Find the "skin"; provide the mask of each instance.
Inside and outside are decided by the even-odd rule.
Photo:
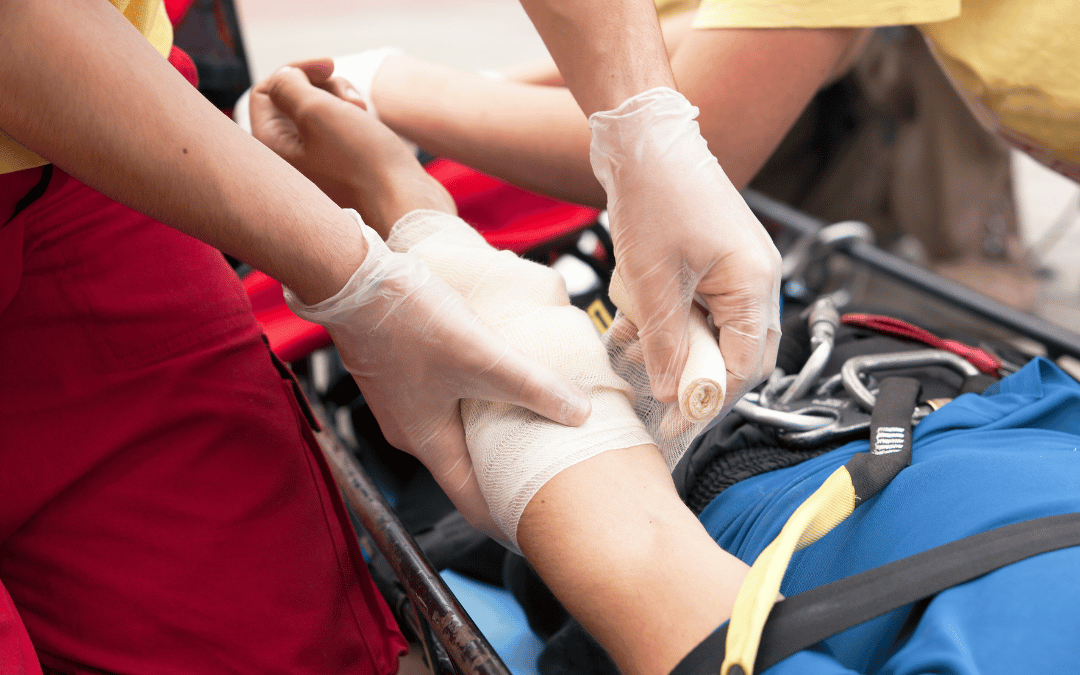
[[[101,0],[65,3],[36,0],[4,0],[0,5],[0,128],[94,189],[258,267],[295,290],[308,303],[333,295],[346,281],[366,254],[366,245],[349,218],[307,179],[245,134],[193,89],[110,4]]]
[[[522,5],[540,34],[578,104],[586,116],[598,111],[612,109],[633,95],[651,88],[665,86],[674,88],[675,82],[671,72],[653,0],[596,0],[589,2],[574,0],[521,0]]]
[[[655,445],[643,445],[606,452],[563,470],[541,488],[526,507],[516,530],[520,549],[563,604],[605,647],[625,675],[666,675],[685,654],[728,618],[748,566],[718,547],[677,494],[666,465]],[[321,88],[305,83],[294,71],[276,74],[260,87],[267,100],[252,99],[253,133],[324,187],[337,191],[341,205],[369,214],[371,226],[385,238],[396,220],[415,207],[454,212],[444,188],[428,176],[397,137],[345,94],[344,81],[311,77]],[[294,124],[291,130],[273,115],[270,103]]]
[[[450,158],[533,191],[599,208],[604,208],[607,199],[588,162],[590,130],[569,89],[519,81],[498,81],[406,56],[388,56],[376,76],[371,91],[382,122],[430,152]],[[819,88],[845,70],[867,32],[853,29],[787,30],[693,30],[685,14],[665,24],[672,54],[670,63],[680,90],[701,112],[698,119],[703,135],[733,184],[741,190],[761,167]],[[555,80],[551,67],[540,64],[525,69],[516,76],[536,82]]]
[[[607,452],[564,470],[542,487],[525,509],[518,527],[519,545],[529,561],[571,614],[603,645],[624,675],[667,675],[687,653],[730,616],[735,598],[749,567],[717,545],[677,495],[666,466],[654,445]]]
[[[235,256],[278,279],[308,305],[337,294],[367,256],[367,245],[355,221],[298,171],[243,131],[199,94],[108,1],[98,0],[58,3],[47,0],[0,0],[0,129],[100,193]],[[579,425],[589,416],[589,402],[580,389],[515,350],[478,322],[461,297],[437,296],[461,310],[452,312],[416,301],[418,314],[374,338],[354,337],[336,344],[344,357],[361,352],[388,367],[368,377],[366,394],[377,419],[400,448],[471,475],[459,413],[460,398],[479,398],[521,405],[562,424]],[[462,477],[455,482],[473,503],[482,503],[474,482]],[[457,336],[469,334],[469,349],[462,349],[450,339],[426,339],[431,336]],[[420,390],[424,396],[410,398],[405,392]]]

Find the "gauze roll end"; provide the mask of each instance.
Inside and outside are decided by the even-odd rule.
[[[678,397],[680,410],[687,419],[694,422],[703,422],[711,420],[722,408],[726,395],[726,366],[716,338],[709,327],[704,312],[695,304],[691,309],[688,328],[689,348],[686,365],[681,376],[678,388]]]
[[[708,421],[718,413],[722,407],[726,396],[726,366],[718,344],[718,340],[709,327],[705,314],[698,306],[692,304],[688,324],[688,355],[678,386],[678,399],[680,411],[687,420],[695,423]],[[634,322],[633,306],[617,268],[612,277],[609,293],[613,303],[630,321]]]

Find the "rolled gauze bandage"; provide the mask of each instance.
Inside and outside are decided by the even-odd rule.
[[[420,256],[431,270],[461,293],[485,323],[506,338],[516,348],[573,381],[587,393],[592,404],[592,415],[583,425],[573,428],[554,423],[525,409],[504,403],[463,399],[461,409],[468,447],[482,492],[496,524],[516,546],[516,528],[524,508],[542,485],[566,468],[608,450],[621,449],[654,442],[631,406],[632,389],[615,374],[592,321],[584,312],[570,305],[563,280],[555,270],[491,248],[475,230],[456,217],[433,211],[413,211],[395,224],[386,243],[392,250]]]
[[[719,348],[717,335],[709,328],[705,314],[697,305],[691,305],[688,327],[689,346],[687,359],[678,386],[678,397],[679,409],[688,421],[695,423],[709,421],[718,414],[724,403],[726,391],[726,369],[724,360]],[[634,315],[629,296],[617,269],[612,277],[609,292],[612,301],[630,322],[634,323]]]
[[[635,413],[643,422],[664,457],[669,469],[673,470],[695,438],[706,429],[722,409],[726,391],[726,370],[716,336],[708,325],[703,312],[696,307],[692,308],[689,332],[689,354],[679,384],[677,402],[662,403],[653,398],[638,331],[631,319],[632,309],[622,281],[615,271],[608,293],[619,310],[613,324],[604,336],[604,342],[614,372],[630,384],[633,391],[633,405]]]

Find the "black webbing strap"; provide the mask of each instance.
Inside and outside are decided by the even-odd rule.
[[[46,164],[43,168],[41,177],[37,183],[17,202],[11,215],[3,224],[8,225],[15,217],[43,195],[46,191],[51,180],[53,172],[53,164]]]
[[[726,657],[719,670],[721,675],[747,675],[754,670],[763,632],[787,567],[794,552],[815,542],[852,514],[853,510],[880,491],[901,471],[910,464],[912,447],[911,422],[921,385],[913,378],[893,377],[882,381],[872,412],[870,451],[856,454],[842,467],[833,472],[791,515],[780,532],[758,556],[744,580],[734,603],[725,645]]]
[[[903,469],[910,465],[912,453],[912,431],[911,418],[917,404],[921,386],[917,379],[906,377],[891,377],[883,379],[872,411],[870,434],[870,451],[856,454],[850,458],[846,465],[854,490],[856,507],[872,497],[882,489]]]
[[[754,669],[756,675],[782,660],[829,637],[877,616],[921,600],[1015,562],[1043,553],[1080,545],[1080,512],[1030,520],[990,530],[806,591],[775,604],[764,627]],[[726,622],[690,652],[673,670],[671,675],[711,675],[719,671],[724,659],[727,628]]]

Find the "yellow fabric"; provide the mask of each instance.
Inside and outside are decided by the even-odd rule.
[[[944,69],[984,124],[1048,165],[1080,181],[1080,39],[1080,0],[964,0],[962,14],[958,19],[921,27]]]
[[[694,28],[799,28],[876,26],[918,24],[950,78],[985,126],[1051,167],[1080,181],[1080,57],[1080,0],[846,0],[703,0],[692,24]]]
[[[697,8],[699,4],[699,0],[656,0],[657,15],[662,21],[675,15],[683,13]]]
[[[915,24],[947,20],[960,14],[960,0],[702,0],[692,25],[696,28],[793,28],[858,27]]]
[[[794,512],[775,539],[759,555],[741,586],[734,605],[727,632],[725,658],[720,671],[722,675],[728,675],[733,665],[739,665],[747,675],[753,673],[762,630],[774,603],[791,557],[794,552],[818,540],[850,515],[855,507],[855,494],[850,475],[845,467],[840,467],[804,502]]]
[[[110,0],[115,7],[147,38],[157,51],[167,58],[171,50],[173,37],[172,28],[162,0]],[[48,162],[0,130],[0,174],[7,173],[43,165]]]

